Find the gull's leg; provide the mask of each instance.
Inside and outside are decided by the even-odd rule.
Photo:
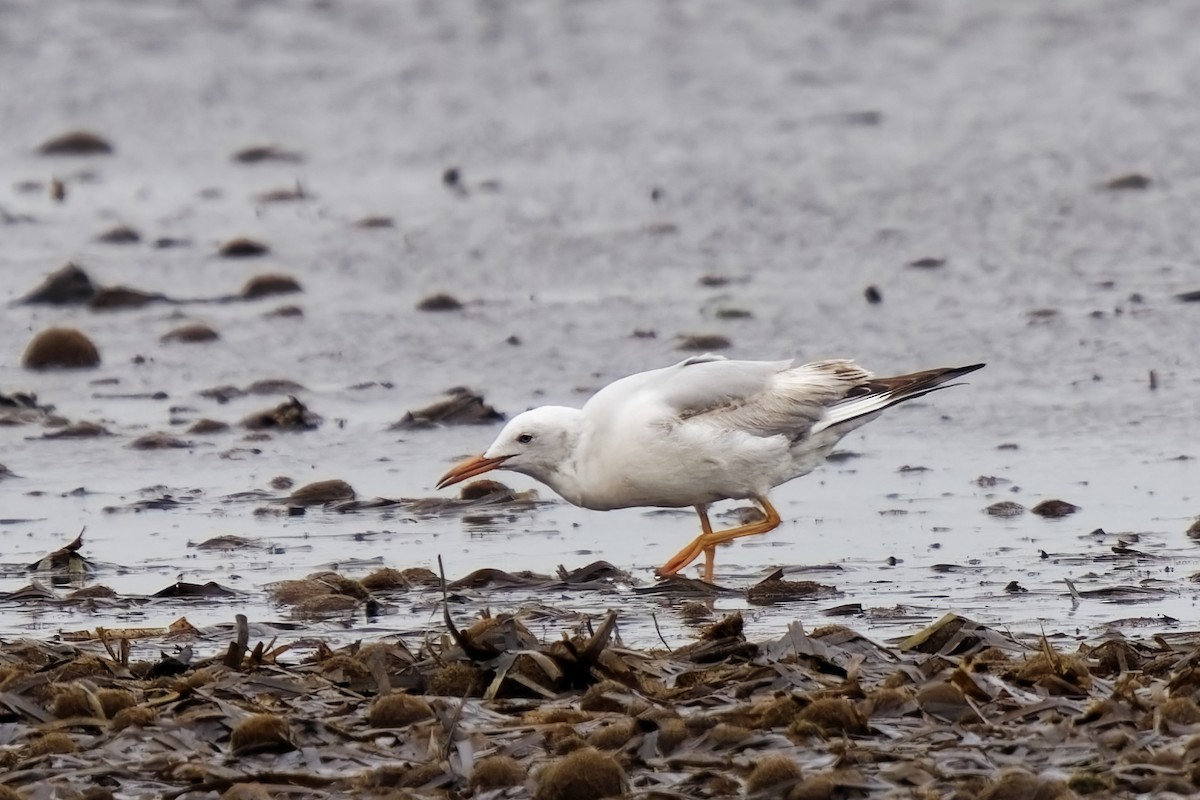
[[[713,531],[702,506],[696,506],[701,518],[703,533],[671,559],[658,571],[661,576],[670,576],[678,573],[703,553],[706,557],[704,576],[706,581],[711,581],[716,545],[742,537],[767,533],[780,525],[782,520],[777,511],[764,495],[753,497],[761,505],[766,518],[760,521],[720,531]]]

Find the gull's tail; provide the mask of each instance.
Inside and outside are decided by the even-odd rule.
[[[855,386],[847,392],[844,398],[828,406],[824,418],[812,428],[811,433],[861,420],[899,403],[920,397],[937,390],[947,388],[946,383],[985,367],[982,363],[962,367],[933,369],[889,378],[872,378]]]

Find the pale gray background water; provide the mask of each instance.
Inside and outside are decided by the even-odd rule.
[[[543,402],[582,403],[588,391],[626,373],[677,361],[676,336],[699,332],[730,336],[732,358],[852,356],[883,374],[984,360],[990,365],[962,387],[898,410],[844,442],[862,456],[777,490],[785,525],[770,537],[721,551],[721,582],[746,586],[774,566],[841,563],[846,571],[813,575],[845,592],[843,600],[754,612],[760,631],[840,602],[912,606],[921,619],[955,607],[996,624],[1091,632],[1106,619],[1166,613],[1195,625],[1195,549],[1183,533],[1200,509],[1196,337],[1200,307],[1172,297],[1199,287],[1196,196],[1200,191],[1200,5],[1178,2],[647,3],[133,2],[86,0],[52,3],[0,2],[0,210],[0,301],[16,299],[69,259],[102,281],[189,298],[234,292],[253,274],[282,269],[303,282],[305,294],[255,303],[113,312],[9,306],[0,311],[0,391],[31,390],[71,419],[100,420],[119,436],[92,441],[38,442],[39,427],[0,428],[0,461],[21,477],[0,484],[3,561],[28,563],[88,526],[87,555],[109,565],[96,579],[128,594],[153,591],[181,574],[254,592],[245,603],[153,607],[119,620],[0,604],[0,633],[43,635],[97,625],[224,621],[244,607],[257,619],[279,617],[257,591],[263,584],[350,557],[429,567],[441,553],[456,576],[480,566],[545,570],[604,558],[644,579],[696,532],[688,515],[585,512],[557,503],[479,531],[459,521],[372,513],[259,519],[224,495],[266,487],[272,476],[348,479],[363,496],[428,496],[446,465],[492,440],[489,427],[390,434],[386,425],[455,384],[470,384],[509,414]],[[193,450],[142,453],[124,447],[144,431],[170,430],[171,405],[232,422],[277,400],[255,397],[218,406],[199,390],[276,376],[299,381],[323,428],[245,446],[238,433],[197,437]],[[37,329],[74,324],[98,341],[105,364],[95,371],[36,374],[19,369],[20,352]],[[113,157],[49,160],[33,153],[39,141],[77,126],[101,132],[118,147]],[[1165,596],[1127,609],[1089,600],[1073,611],[1062,578],[1091,588],[1153,582]],[[1028,504],[1058,496],[1084,508],[1064,521],[990,519],[981,510],[999,498]],[[228,532],[283,545],[278,556],[199,554],[184,545]],[[153,486],[201,493],[185,510],[103,514]],[[190,247],[108,246],[92,239],[118,221]],[[302,164],[235,165],[234,150],[269,142],[304,154]],[[210,345],[160,345],[157,337],[186,320],[207,321],[223,338]],[[245,262],[216,258],[218,243],[245,233],[270,243],[273,255]],[[1101,561],[1117,537],[1087,537],[1094,528],[1145,534],[1137,547],[1160,557]],[[417,300],[446,289],[468,303],[460,314],[417,313]],[[55,176],[68,183],[64,205],[16,184]],[[263,205],[253,195],[302,183],[311,200]],[[1136,171],[1153,181],[1145,191],[1102,191],[1103,182]],[[420,627],[430,612],[422,605],[384,618],[394,628]],[[303,319],[267,319],[262,313],[293,299],[304,307]],[[461,167],[469,192],[462,197],[440,183],[446,167]],[[351,224],[368,213],[394,217],[395,229],[360,230]],[[107,399],[96,394],[161,391],[168,401]],[[624,600],[589,595],[558,602],[599,609]],[[1000,475],[1019,487],[979,488],[979,475]],[[752,310],[751,319],[718,319],[720,306]],[[9,569],[0,590],[20,588],[30,577]],[[923,256],[947,259],[937,270],[904,266]],[[220,454],[241,445],[262,451],[230,460]],[[1032,591],[1016,598],[1001,591],[1013,579]],[[709,273],[733,279],[721,288],[698,284]],[[877,307],[862,298],[870,283],[884,294]],[[349,389],[365,381],[390,381],[395,388]]]

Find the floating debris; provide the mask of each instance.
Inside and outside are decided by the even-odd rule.
[[[128,448],[138,450],[185,449],[194,447],[194,443],[177,438],[162,432],[155,432],[141,436],[129,443]]]
[[[675,349],[689,351],[708,351],[726,349],[733,346],[731,340],[726,336],[719,334],[683,334],[678,337],[679,341]]]
[[[290,505],[305,507],[355,499],[356,494],[352,486],[344,480],[332,479],[310,483],[296,490],[284,500]]]
[[[207,418],[202,418],[197,420],[187,429],[187,433],[193,435],[205,435],[226,432],[232,427],[227,423],[220,421]]]
[[[83,537],[86,527],[70,543],[27,566],[26,570],[30,572],[39,572],[48,571],[73,576],[81,575],[94,571],[94,564],[79,553],[83,545]]]
[[[86,271],[71,261],[63,267],[47,276],[41,284],[20,300],[23,304],[78,305],[86,303],[95,295],[97,288]]]
[[[26,349],[22,359],[22,364],[26,369],[39,370],[54,368],[94,368],[100,364],[100,355],[94,343],[84,334],[75,328],[57,327],[46,329],[35,336]]]
[[[120,286],[114,287],[105,287],[98,290],[87,303],[88,307],[93,310],[116,310],[141,308],[154,303],[165,302],[170,302],[169,298],[160,293],[145,292],[141,290]]]
[[[1023,514],[1026,510],[1024,506],[1019,503],[1012,501],[1001,501],[989,505],[985,510],[987,514],[997,517],[1014,517]]]
[[[171,342],[188,343],[202,343],[214,341],[220,338],[218,333],[210,327],[202,323],[192,323],[172,330],[160,337],[160,341],[167,343]]]
[[[878,304],[882,302],[883,297],[881,291],[875,285],[869,285],[864,291],[864,296],[868,303],[873,304]]]
[[[834,587],[810,581],[792,581],[783,579],[783,570],[778,570],[746,591],[748,602],[764,605],[801,600],[827,599],[841,596],[840,592]]]
[[[96,237],[97,242],[112,244],[134,244],[141,241],[141,234],[135,229],[126,225],[118,225],[103,232]]]
[[[272,273],[255,276],[246,283],[241,292],[241,297],[247,300],[252,300],[270,296],[301,292],[302,288],[298,282],[291,276],[279,273]]]
[[[286,430],[290,431],[315,430],[323,421],[321,417],[311,411],[294,396],[274,408],[252,414],[242,421],[242,426],[251,431],[270,430]]]
[[[295,202],[312,199],[312,195],[307,192],[298,180],[294,186],[295,187],[270,190],[254,195],[255,202],[264,203],[272,203]]]
[[[462,302],[452,295],[445,293],[438,293],[426,297],[419,301],[416,308],[422,311],[438,312],[457,311],[461,310],[463,306]]]
[[[1045,518],[1060,518],[1073,514],[1079,510],[1079,507],[1068,502],[1056,499],[1051,499],[1040,502],[1031,509],[1032,513]]]
[[[41,438],[49,440],[60,439],[82,439],[113,435],[104,426],[98,423],[89,421],[77,421],[43,434]]]
[[[1104,183],[1102,188],[1109,191],[1140,190],[1144,190],[1150,187],[1152,183],[1151,179],[1143,174],[1139,173],[1130,173],[1109,180]]]
[[[296,152],[287,150],[274,145],[249,146],[236,152],[231,157],[234,162],[245,164],[255,164],[270,161],[288,163],[298,163],[304,160],[302,155]]]
[[[428,428],[438,425],[491,424],[503,421],[506,417],[488,404],[482,396],[465,387],[454,387],[446,391],[446,397],[424,408],[409,411],[397,422],[390,426],[389,430],[404,430]]]
[[[947,263],[947,259],[939,257],[923,257],[912,261],[908,262],[907,266],[919,269],[934,269],[942,267]]]
[[[38,153],[45,156],[59,156],[63,155],[74,156],[107,155],[114,153],[114,148],[108,140],[98,134],[84,130],[76,130],[56,136],[42,143],[37,149]]]
[[[270,252],[269,247],[265,244],[249,238],[242,237],[230,240],[220,247],[218,253],[223,258],[250,258],[264,256]]]

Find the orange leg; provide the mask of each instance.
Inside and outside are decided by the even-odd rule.
[[[702,554],[706,557],[703,575],[706,582],[712,582],[715,559],[715,549],[717,545],[746,536],[763,534],[773,530],[781,524],[781,517],[764,495],[753,498],[761,505],[765,515],[764,520],[719,531],[713,532],[704,506],[695,506],[701,521],[702,534],[672,558],[658,571],[661,576],[674,576]]]

